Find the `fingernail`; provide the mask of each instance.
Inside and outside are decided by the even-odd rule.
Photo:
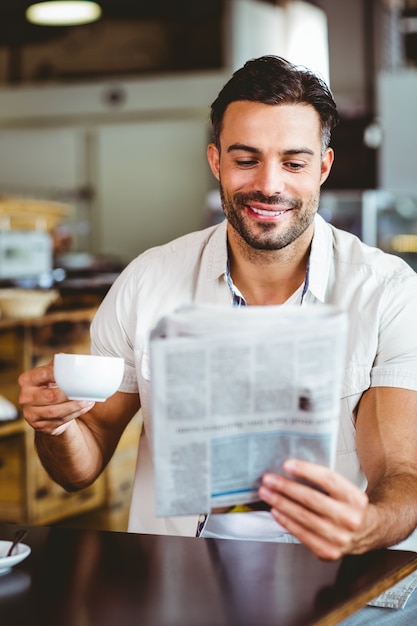
[[[89,401],[85,401],[81,402],[82,409],[90,410],[95,404],[95,402]]]
[[[274,482],[275,478],[273,475],[269,474],[265,474],[262,479],[262,483],[264,487],[272,486]]]
[[[283,465],[284,469],[289,472],[295,471],[297,468],[297,463],[296,461],[292,459],[289,459],[285,461]]]

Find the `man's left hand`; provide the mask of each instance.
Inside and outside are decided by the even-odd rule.
[[[318,557],[325,560],[335,560],[349,553],[354,552],[355,538],[364,521],[369,502],[367,495],[341,475],[326,467],[308,462],[290,459],[285,462],[283,468],[288,477],[271,473],[265,474],[259,492],[259,497],[271,506],[271,513],[278,523],[307,547]]]

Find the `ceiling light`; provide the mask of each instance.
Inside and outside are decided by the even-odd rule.
[[[26,17],[29,22],[41,25],[58,26],[75,25],[82,24],[94,21],[100,18],[101,14],[101,6],[95,2],[88,0],[61,0],[49,1],[39,2],[29,6],[26,12]]]

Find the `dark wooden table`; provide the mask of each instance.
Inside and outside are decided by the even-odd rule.
[[[347,557],[337,562],[321,562],[302,546],[296,545],[158,536],[50,527],[30,527],[24,542],[32,547],[31,555],[7,574],[0,576],[0,626],[263,626],[325,624],[335,624],[363,606],[369,600],[417,568],[417,554],[403,551],[383,550],[356,557]],[[0,523],[0,539],[11,539],[17,527]]]

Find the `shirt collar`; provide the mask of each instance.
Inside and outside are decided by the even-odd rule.
[[[221,223],[216,226],[211,237],[210,238],[208,244],[208,267],[207,271],[209,280],[217,280],[222,277],[225,277],[228,259],[227,244],[227,221],[225,218]]]
[[[321,216],[316,214],[314,224],[314,232],[310,254],[309,267],[309,281],[307,293],[307,302],[309,298],[309,294],[321,302],[325,301],[326,292],[329,280],[332,256],[333,245],[331,228],[329,226]]]
[[[314,232],[311,249],[309,262],[308,285],[305,299],[307,303],[311,296],[315,299],[324,302],[329,279],[333,246],[332,241],[332,232],[330,227],[320,215],[316,215],[314,222]],[[210,250],[208,274],[210,279],[216,280],[222,277],[226,280],[227,276],[228,253],[227,252],[227,221],[225,218],[216,228],[210,241]]]

